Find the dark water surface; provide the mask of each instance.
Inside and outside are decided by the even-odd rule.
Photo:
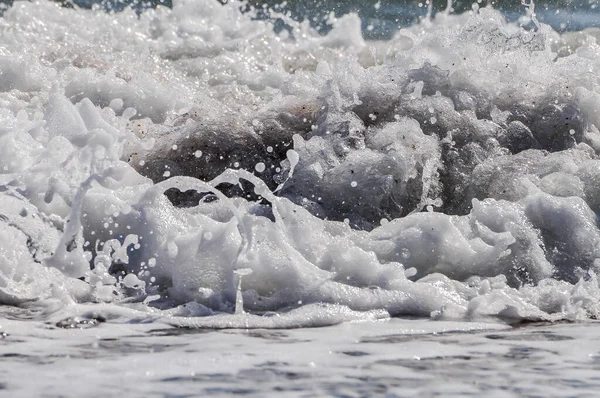
[[[428,16],[429,1],[371,0],[364,1],[350,0],[292,0],[288,1],[268,0],[250,0],[240,3],[240,8],[247,10],[251,8],[257,9],[257,18],[268,18],[272,10],[284,13],[290,13],[291,17],[297,20],[309,20],[312,26],[325,33],[331,28],[327,21],[331,12],[338,17],[349,13],[356,13],[361,17],[363,32],[366,38],[377,39],[389,38],[399,28],[409,26]],[[535,3],[536,14],[540,22],[548,24],[558,31],[575,31],[590,27],[600,27],[600,12],[597,1],[575,0],[542,0]],[[66,7],[90,8],[98,6],[108,11],[120,11],[130,7],[141,12],[145,9],[158,6],[172,7],[173,0],[52,0]],[[463,0],[458,0],[451,3],[451,13],[461,13],[471,10],[473,6],[490,6],[503,12],[509,21],[516,21],[525,14],[525,8],[518,0],[487,0],[474,2]],[[445,0],[433,0],[432,15],[447,10],[448,4]],[[2,0],[4,6],[10,6],[14,0]],[[214,0],[223,2],[227,0]]]

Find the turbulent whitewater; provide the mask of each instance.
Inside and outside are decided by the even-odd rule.
[[[89,314],[200,327],[300,327],[406,315],[440,319],[568,320],[596,318],[600,315],[598,272],[600,268],[600,113],[600,29],[560,34],[535,20],[525,28],[505,21],[501,13],[486,7],[460,15],[444,13],[398,32],[389,40],[365,41],[358,15],[331,16],[327,35],[273,10],[271,19],[258,20],[235,3],[182,0],[141,13],[61,8],[53,2],[16,2],[0,20],[0,303],[59,318]]]

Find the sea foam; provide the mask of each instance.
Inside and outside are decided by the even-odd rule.
[[[323,36],[309,26],[274,12],[271,20],[257,20],[234,4],[181,0],[169,8],[111,14],[96,10],[64,9],[51,2],[17,2],[0,19],[0,281],[0,302],[64,314],[104,303],[100,308],[129,308],[152,319],[163,316],[173,324],[202,327],[277,327],[314,326],[351,320],[410,315],[447,319],[551,320],[598,317],[600,236],[596,218],[600,207],[600,118],[596,110],[600,103],[598,31],[592,29],[562,35],[543,24],[529,31],[505,21],[499,12],[487,7],[459,15],[441,14],[398,32],[390,40],[366,41],[361,34],[360,19],[354,14],[329,19],[333,29]],[[291,29],[274,30],[274,19],[283,19]],[[223,318],[194,320],[195,315]]]

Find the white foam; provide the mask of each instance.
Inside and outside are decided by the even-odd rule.
[[[272,22],[255,20],[232,3],[180,0],[170,9],[147,10],[138,17],[132,10],[116,14],[55,7],[52,3],[17,2],[1,19],[0,75],[0,231],[0,302],[13,305],[34,304],[54,310],[78,302],[119,302],[155,297],[137,307],[141,313],[154,314],[159,303],[198,305],[197,312],[164,310],[164,316],[222,314],[201,320],[173,318],[172,324],[202,327],[283,327],[314,326],[397,315],[415,315],[444,319],[510,318],[544,320],[598,317],[598,271],[600,233],[597,227],[600,135],[600,87],[594,79],[600,57],[592,30],[561,36],[543,24],[531,32],[505,22],[500,14],[489,8],[458,16],[446,14],[398,32],[392,40],[369,43],[362,38],[359,17],[353,14],[331,19],[334,27],[326,36],[287,18],[292,30],[275,33]],[[255,314],[277,310],[273,318]],[[236,280],[240,269],[252,270]]]

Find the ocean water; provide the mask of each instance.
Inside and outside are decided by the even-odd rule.
[[[495,4],[360,3],[324,2],[279,4],[178,0],[141,4],[29,1],[6,2],[0,21],[0,357],[0,393],[9,396],[203,396],[207,395],[296,396],[594,396],[600,384],[600,346],[597,320],[600,314],[600,156],[600,31],[595,3]]]

